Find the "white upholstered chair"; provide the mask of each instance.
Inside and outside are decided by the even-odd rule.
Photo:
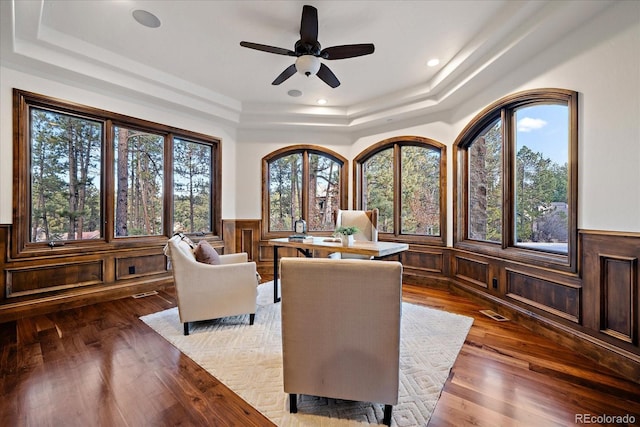
[[[336,228],[340,226],[354,226],[358,228],[358,232],[354,236],[354,241],[378,241],[378,231],[377,227],[378,221],[378,208],[371,210],[339,210],[336,212],[335,223]],[[368,259],[372,258],[363,255],[343,253],[332,253],[329,258],[338,259]]]
[[[392,406],[398,402],[402,264],[393,261],[355,260],[336,260],[324,258],[300,258],[281,259],[283,377],[285,393],[289,393],[291,413],[297,412],[297,395],[301,394],[384,404],[384,423],[390,424]]]
[[[176,289],[177,302],[180,320],[184,325],[184,334],[189,335],[189,322],[219,318],[244,314],[250,314],[250,324],[253,325],[256,311],[257,285],[256,262],[247,262],[248,257],[246,253],[219,255],[219,265],[212,265],[198,262],[188,241],[180,235],[175,235],[168,242],[165,251],[171,262],[174,281]]]

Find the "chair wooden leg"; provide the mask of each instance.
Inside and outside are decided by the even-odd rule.
[[[392,405],[385,405],[384,409],[384,413],[383,424],[389,426],[391,425],[392,407],[393,409]]]
[[[255,320],[255,313],[251,313],[250,316],[250,325],[253,325]]]
[[[185,336],[189,335],[189,326],[188,322],[184,322],[183,327],[184,325],[184,334]]]
[[[289,394],[290,412],[291,413],[297,413],[297,394]]]

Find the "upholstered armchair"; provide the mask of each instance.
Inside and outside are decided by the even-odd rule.
[[[336,228],[342,226],[353,226],[357,227],[358,231],[354,236],[354,241],[378,241],[378,208],[371,210],[338,210],[335,215],[335,224]],[[356,254],[342,253],[332,253],[329,258],[336,259],[370,259],[370,257]]]
[[[219,255],[214,251],[217,264],[213,265],[197,261],[192,247],[189,240],[180,235],[175,235],[168,242],[165,251],[170,260],[176,291],[177,301],[180,320],[184,325],[184,335],[189,335],[189,322],[219,318],[244,314],[250,314],[250,324],[253,325],[256,311],[257,285],[256,262],[247,262],[247,253],[242,253]]]
[[[281,258],[281,272],[282,300],[281,304],[284,392],[290,395],[290,412],[297,413],[297,395],[301,394],[384,404],[384,422],[389,426],[393,405],[398,402],[402,272],[402,264],[393,261],[355,260],[336,260],[324,258],[301,258]]]

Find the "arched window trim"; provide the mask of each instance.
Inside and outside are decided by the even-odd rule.
[[[446,175],[446,145],[429,138],[417,136],[399,136],[383,140],[367,148],[357,155],[354,160],[353,181],[354,194],[353,209],[362,209],[363,203],[363,166],[366,161],[378,153],[390,148],[394,150],[394,169],[393,173],[394,199],[394,233],[379,233],[380,240],[390,240],[444,246],[447,240],[447,211],[446,196],[447,190]],[[400,180],[401,174],[401,163],[400,150],[402,146],[415,146],[438,150],[440,154],[440,232],[440,236],[429,236],[401,234],[401,184]]]
[[[266,155],[262,160],[262,239],[268,239],[273,238],[286,237],[293,233],[290,231],[270,231],[270,215],[269,208],[270,204],[269,195],[269,164],[281,158],[294,154],[303,153],[302,194],[302,205],[303,219],[307,220],[308,216],[308,192],[309,170],[309,154],[317,154],[327,157],[340,164],[340,208],[345,209],[348,203],[348,181],[347,177],[348,169],[348,160],[340,154],[321,146],[300,144],[284,147]],[[317,234],[327,234],[326,232],[317,232]],[[309,234],[316,234],[316,233],[310,230]]]
[[[577,273],[578,197],[578,93],[570,90],[554,88],[545,88],[524,91],[506,96],[493,103],[484,109],[467,124],[454,143],[454,247],[525,263],[572,273]],[[569,206],[568,227],[568,254],[557,254],[514,246],[513,218],[514,214],[514,164],[515,160],[514,133],[515,135],[514,114],[520,107],[551,103],[567,105],[569,114],[568,202]],[[468,149],[479,133],[497,119],[502,119],[503,151],[503,223],[501,244],[497,244],[472,240],[468,239]]]

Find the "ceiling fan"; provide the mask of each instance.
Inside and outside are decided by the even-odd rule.
[[[244,41],[239,42],[241,46],[270,53],[297,57],[296,62],[284,70],[271,84],[279,85],[297,72],[309,76],[314,74],[334,89],[341,83],[327,66],[320,62],[320,58],[328,60],[343,59],[372,54],[374,50],[374,44],[356,44],[335,46],[322,49],[318,39],[318,23],[317,8],[305,4],[303,7],[300,30],[300,39],[296,42],[293,50]]]

